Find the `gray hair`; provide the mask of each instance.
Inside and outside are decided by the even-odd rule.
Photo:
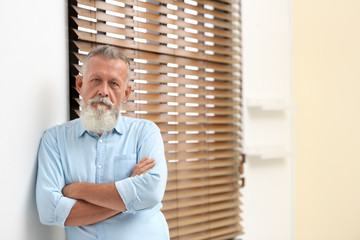
[[[107,59],[120,59],[124,61],[126,63],[127,67],[127,73],[126,82],[128,85],[130,78],[130,63],[127,57],[120,51],[115,47],[107,45],[101,45],[91,50],[85,58],[83,63],[82,70],[82,72],[83,76],[86,71],[87,65],[87,64],[90,59],[91,58],[95,56],[102,56]]]

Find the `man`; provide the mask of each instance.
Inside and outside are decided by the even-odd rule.
[[[82,69],[82,76],[76,76],[76,87],[82,97],[80,118],[49,129],[43,134],[38,155],[38,170],[36,192],[37,204],[40,220],[42,224],[64,226],[68,240],[91,240],[95,239],[114,240],[164,240],[169,239],[168,227],[165,219],[160,210],[162,206],[161,202],[166,186],[167,173],[163,142],[158,127],[150,121],[123,117],[119,114],[122,104],[130,97],[131,89],[129,82],[129,63],[126,57],[114,47],[108,46],[101,46],[91,51],[84,61]]]

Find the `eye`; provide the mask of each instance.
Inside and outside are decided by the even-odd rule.
[[[111,86],[112,86],[116,87],[120,85],[115,81],[112,81],[110,82]]]
[[[98,78],[93,78],[92,81],[95,82],[99,82],[101,80]]]

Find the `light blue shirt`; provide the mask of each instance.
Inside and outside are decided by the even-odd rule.
[[[78,227],[65,227],[68,240],[148,240],[169,240],[169,230],[165,219],[160,210],[162,206],[161,201],[164,194],[167,178],[167,170],[164,152],[164,146],[159,129],[153,122],[120,116],[118,123],[114,130],[101,136],[87,132],[83,127],[80,118],[49,129],[45,132],[41,140],[38,156],[38,169],[36,189],[36,196],[37,206],[41,223],[49,225],[56,225],[64,227],[64,223],[77,200],[62,196],[62,190],[65,185],[76,182],[99,183],[110,183],[115,182],[116,187],[126,206],[127,211],[95,224]],[[155,159],[156,164],[151,171],[140,176],[130,177],[136,163],[146,156]]]

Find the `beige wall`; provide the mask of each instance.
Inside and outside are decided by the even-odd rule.
[[[298,154],[295,167],[295,232],[296,240],[360,240],[360,234],[360,65],[360,0],[293,0],[294,28],[294,59],[295,103],[299,108],[296,113],[295,124],[295,144]]]

